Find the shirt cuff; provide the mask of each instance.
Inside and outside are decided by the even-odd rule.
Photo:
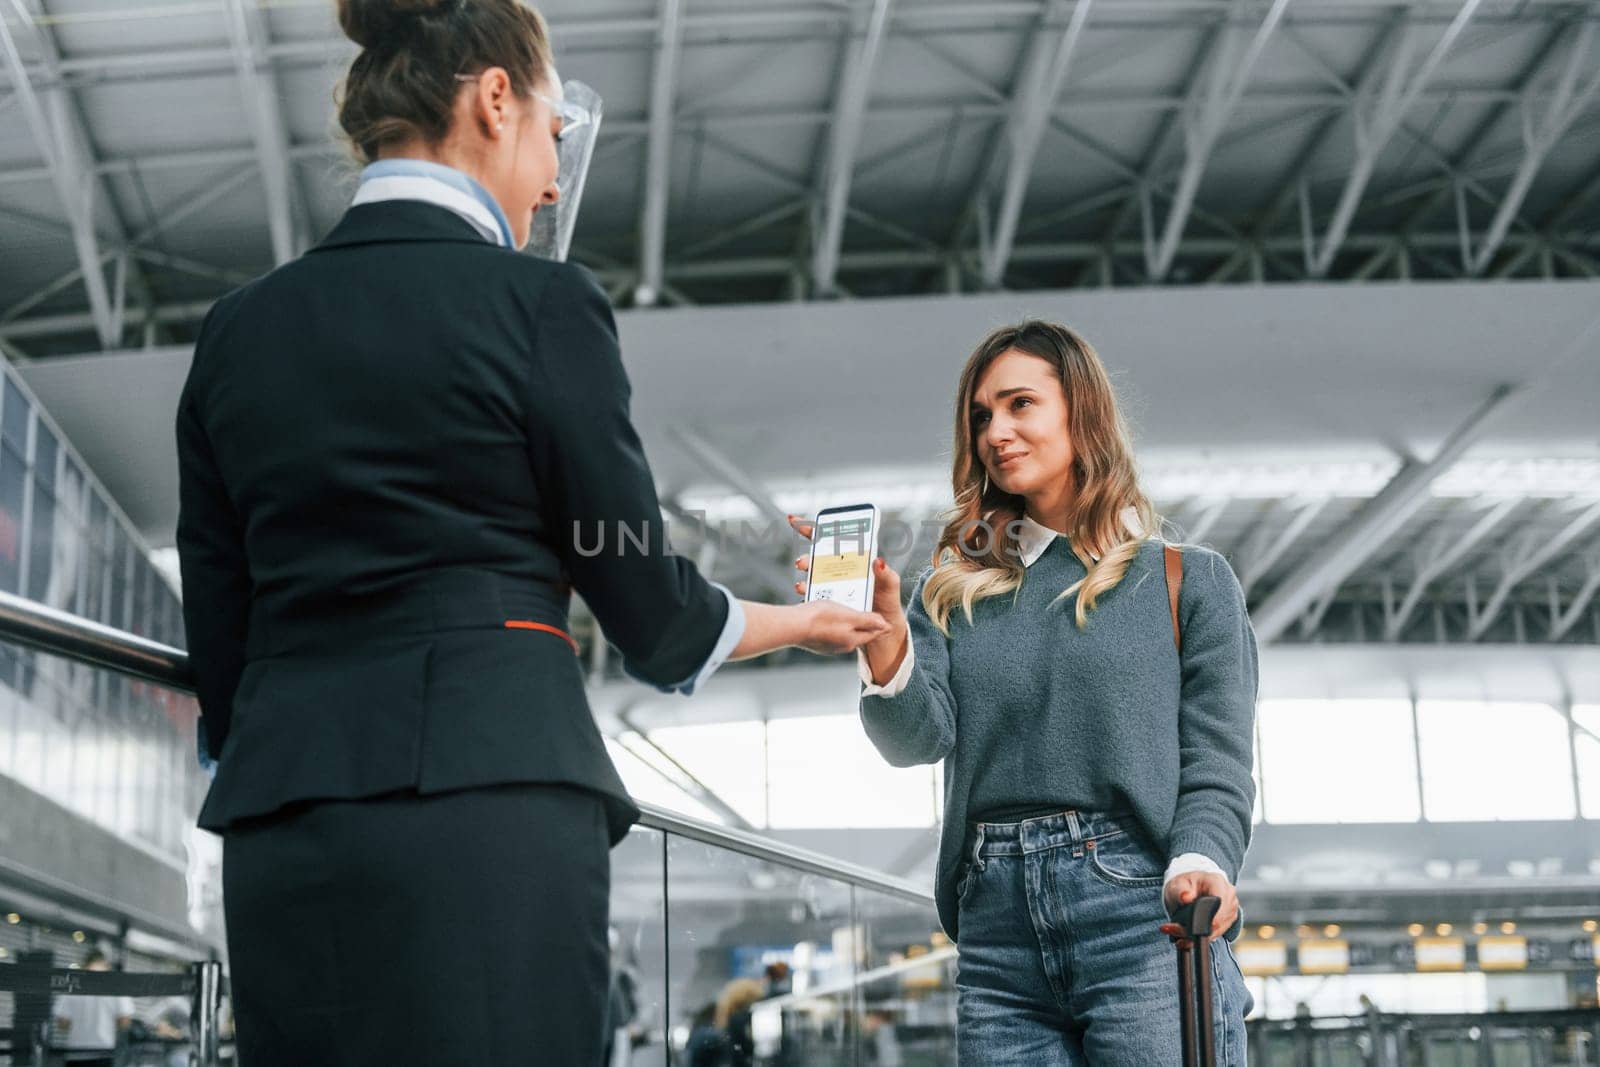
[[[198,764],[202,771],[214,777],[217,767],[217,760],[209,751],[208,740],[203,715],[197,720],[196,737],[196,751]]]
[[[663,692],[676,692],[689,697],[723,664],[742,638],[746,627],[745,613],[738,599],[727,586],[718,582],[710,582],[726,597],[729,607],[728,615],[721,633],[706,661],[696,673],[687,679],[674,685],[656,687]]]
[[[858,649],[858,674],[864,685],[861,696],[876,696],[893,697],[899,695],[907,687],[911,676],[914,658],[914,646],[908,637],[906,651],[901,664],[896,673],[888,682],[881,686],[873,683],[871,670],[863,649]]]
[[[1200,853],[1190,852],[1179,855],[1171,860],[1164,876],[1164,885],[1180,874],[1200,872],[1215,874],[1227,879],[1226,873],[1215,861]]]

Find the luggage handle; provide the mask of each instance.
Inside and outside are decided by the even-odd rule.
[[[1190,939],[1209,937],[1217,913],[1220,909],[1220,898],[1213,896],[1202,896],[1191,902],[1180,906],[1172,914],[1172,921],[1183,930],[1183,937]]]
[[[1170,935],[1176,949],[1180,1006],[1183,1067],[1216,1067],[1211,985],[1211,953],[1209,942],[1212,926],[1221,903],[1219,897],[1202,896],[1172,912],[1172,920],[1182,932]]]

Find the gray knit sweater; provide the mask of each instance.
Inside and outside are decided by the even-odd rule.
[[[935,890],[941,922],[952,939],[958,936],[954,888],[968,822],[989,814],[1028,809],[1131,810],[1146,834],[1172,857],[1194,851],[1215,859],[1235,884],[1250,840],[1254,799],[1252,744],[1257,686],[1257,648],[1240,585],[1225,559],[1210,549],[1184,545],[1179,615],[1183,646],[1181,660],[1174,646],[1161,542],[1147,540],[1117,586],[1100,597],[1083,631],[1074,622],[1075,597],[1049,603],[1086,573],[1065,536],[1057,536],[1027,570],[1017,594],[978,600],[970,626],[959,604],[951,616],[949,640],[933,626],[920,597],[931,567],[917,577],[906,609],[915,658],[909,683],[897,696],[863,695],[859,707],[867,735],[890,765],[903,766],[944,761],[945,810]]]

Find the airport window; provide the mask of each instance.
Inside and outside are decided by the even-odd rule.
[[[9,437],[0,437],[0,590],[19,594],[21,587],[21,567],[27,479],[25,453],[14,448]]]
[[[117,675],[0,643],[0,772],[110,829],[181,858],[201,777],[180,724],[193,712],[193,702]],[[7,373],[0,392],[0,588],[120,628],[177,637],[179,613],[176,594],[154,571],[141,547],[89,474],[45,422],[35,419],[33,405]]]
[[[7,378],[4,384],[3,410],[0,410],[0,438],[13,447],[20,454],[26,455],[28,426],[31,415],[31,407],[26,398],[14,382]]]
[[[1416,820],[1419,814],[1409,701],[1364,699],[1324,700],[1262,700],[1258,706],[1261,748],[1258,761],[1264,816],[1269,823],[1403,822]],[[1358,790],[1348,788],[1351,774],[1359,774],[1364,786]]]
[[[17,703],[8,686],[0,686],[0,774],[14,775],[14,750],[18,727],[18,714]],[[10,659],[1,662],[11,663]]]
[[[1600,819],[1600,705],[1574,705],[1573,710],[1573,721],[1578,728],[1575,734],[1575,743],[1583,817],[1587,819]]]
[[[84,507],[84,476],[78,465],[68,457],[62,457],[60,479],[56,489],[56,511],[57,525],[53,537],[57,550],[56,568],[60,573],[59,582],[61,587],[60,606],[76,614],[84,614],[87,593],[90,544]]]
[[[776,719],[769,723],[769,794],[771,798],[770,825],[777,828],[859,828],[926,827],[935,824],[938,787],[931,765],[899,769],[887,764],[865,736],[857,714]]]
[[[1253,750],[1252,776],[1255,787],[1252,817],[1253,823],[1261,823],[1264,818],[1264,807],[1262,779],[1263,770],[1262,765],[1259,727],[1255,733],[1252,746]]]
[[[1560,975],[1487,975],[1479,973],[1447,974],[1286,975],[1269,980],[1256,977],[1247,979],[1258,1006],[1254,1018],[1293,1019],[1298,1004],[1305,1004],[1314,1016],[1356,1016],[1365,1010],[1359,998],[1365,993],[1380,1010],[1399,1012],[1479,1013],[1490,1010],[1490,982],[1502,996],[1510,982],[1561,983]]]
[[[55,485],[60,449],[56,436],[42,420],[36,425],[33,466],[36,480],[52,487]]]
[[[104,622],[106,611],[106,584],[108,567],[106,543],[108,511],[96,493],[90,493],[87,522],[85,531],[83,615],[91,620]]]
[[[48,453],[48,467],[53,471],[55,460],[53,445],[46,445],[45,428],[40,426],[39,449],[33,469],[32,506],[29,523],[30,539],[28,553],[27,576],[24,594],[32,599],[58,606],[59,590],[50,586],[56,551],[55,537],[56,529],[55,500],[52,478],[45,478],[42,465]]]
[[[1426,815],[1432,821],[1481,821],[1573,818],[1576,812],[1570,773],[1552,773],[1552,769],[1570,767],[1566,718],[1550,704],[1423,700],[1417,703]]]
[[[615,740],[607,738],[605,744],[614,764],[630,795],[637,801],[652,804],[713,823],[727,822],[710,809],[698,802],[682,789],[674,785],[660,770]]]
[[[114,818],[117,795],[117,766],[116,752],[119,733],[101,714],[97,714],[88,725],[89,741],[85,758],[85,767],[87,784],[86,815],[108,825]],[[96,685],[97,693],[103,696],[104,685]],[[97,708],[104,708],[103,704],[97,703]]]
[[[115,528],[112,534],[109,562],[110,576],[109,625],[126,629],[128,624],[127,611],[129,588],[127,573],[130,547],[128,536],[121,528]]]
[[[130,581],[132,604],[132,615],[129,621],[129,631],[145,637],[150,634],[150,590],[151,566],[141,553],[134,553],[131,558]]]
[[[752,825],[761,826],[767,824],[767,787],[764,779],[766,756],[763,723],[758,720],[660,728],[650,730],[650,738]]]
[[[650,740],[671,758],[642,747],[636,735],[626,749],[631,761],[662,769],[648,785],[664,805],[683,811],[680,789],[662,793],[662,783],[682,773],[669,764],[676,763],[752,825],[765,828],[928,827],[940,818],[942,778],[936,765],[902,769],[888,766],[866,738],[856,715],[804,714],[769,721],[745,721],[659,728],[650,731]]]

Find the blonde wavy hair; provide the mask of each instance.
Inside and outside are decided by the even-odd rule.
[[[952,480],[954,504],[932,553],[932,570],[922,588],[923,607],[938,629],[948,637],[950,615],[959,603],[970,626],[976,600],[1018,591],[1025,572],[1017,542],[1018,525],[1025,512],[1025,500],[990,482],[978,454],[970,416],[975,388],[990,365],[1004,353],[1015,351],[1045,359],[1058,371],[1067,406],[1067,426],[1072,448],[1072,509],[1068,527],[1071,549],[1088,570],[1086,576],[1063,591],[1052,604],[1076,594],[1075,620],[1081,630],[1099,598],[1122,579],[1144,540],[1163,523],[1139,485],[1129,434],[1107,373],[1093,347],[1075,331],[1058,323],[1030,320],[991,331],[978,345],[961,372],[956,401]],[[1139,530],[1131,530],[1123,515],[1131,507]]]

